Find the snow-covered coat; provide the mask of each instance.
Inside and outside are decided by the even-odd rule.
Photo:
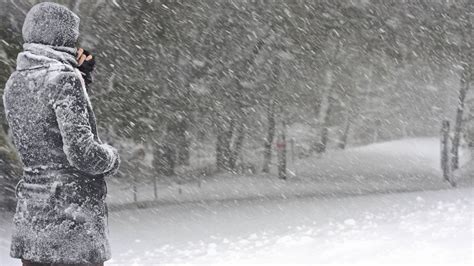
[[[14,220],[14,227],[11,246],[11,256],[37,262],[48,263],[99,263],[108,260],[111,256],[108,240],[106,194],[106,185],[104,177],[115,174],[120,164],[120,160],[116,149],[102,142],[97,134],[95,116],[81,75],[77,68],[75,44],[78,38],[79,18],[65,7],[50,3],[42,3],[33,7],[27,15],[23,29],[24,49],[18,56],[16,70],[7,82],[3,97],[6,117],[12,133],[13,141],[18,151],[24,167],[24,173],[16,189],[18,202]]]

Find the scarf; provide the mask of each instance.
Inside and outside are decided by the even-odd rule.
[[[23,52],[19,53],[17,59],[17,71],[28,70],[46,67],[50,67],[52,65],[65,65],[73,68],[77,68],[78,64],[76,60],[76,55],[77,49],[72,47],[53,46],[35,43],[25,43],[23,46]]]

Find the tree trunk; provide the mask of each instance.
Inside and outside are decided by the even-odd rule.
[[[132,190],[133,194],[133,201],[135,202],[139,201],[138,200],[137,196],[138,197],[137,180],[136,175],[134,175],[133,180]]]
[[[232,146],[230,159],[229,162],[229,166],[231,171],[235,172],[237,168],[237,162],[242,152],[243,143],[245,135],[245,126],[244,124],[241,120],[236,131],[236,137],[235,141]]]
[[[331,111],[331,98],[333,82],[333,73],[331,69],[326,70],[326,87],[322,99],[319,110],[318,119],[318,126],[320,130],[319,139],[316,143],[316,147],[315,148],[317,153],[322,153],[326,151],[326,147],[328,138],[328,129],[329,115]]]
[[[190,153],[189,146],[190,144],[187,132],[188,128],[188,123],[186,119],[182,118],[181,120],[177,121],[176,129],[177,147],[177,156],[176,160],[177,165],[189,165],[190,161]]]
[[[332,109],[331,99],[328,99],[328,105],[325,111],[326,111],[322,125],[321,132],[320,140],[317,151],[318,153],[322,153],[326,152],[329,138],[329,121]]]
[[[469,77],[470,71],[468,66],[466,65],[463,70],[461,77],[461,85],[459,93],[458,103],[455,121],[452,144],[451,150],[452,158],[452,165],[451,167],[453,171],[459,168],[459,149],[461,137],[463,122],[464,108],[464,104],[467,92],[469,88]]]
[[[277,145],[278,153],[278,177],[281,179],[287,179],[287,155],[286,134],[286,123],[283,119],[280,131],[278,137]]]
[[[6,132],[7,131],[0,127],[0,193],[2,193],[2,196],[0,196],[0,210],[4,207],[8,210],[15,211],[16,202],[15,187],[20,179],[23,170],[20,158],[12,145]]]
[[[218,129],[217,131],[216,148],[216,166],[218,171],[221,171],[225,169],[225,164],[226,166],[225,159],[224,151],[225,141],[225,133],[222,129]]]
[[[339,143],[339,148],[344,150],[347,144],[347,141],[350,129],[352,123],[349,112],[346,115],[346,119],[344,127]]]
[[[157,187],[157,176],[155,175],[153,175],[153,180],[154,196],[154,197],[155,202],[158,198]]]
[[[449,148],[450,142],[449,144],[450,125],[449,121],[445,120],[442,122],[441,137],[441,159],[440,164],[441,162],[441,168],[443,172],[443,176],[444,180],[449,181],[451,180],[450,176],[451,174],[450,153]]]
[[[464,123],[465,123],[465,135],[468,147],[473,150],[474,146],[474,91],[470,90],[468,93],[472,94],[472,99],[466,99],[466,105],[468,108],[466,118]]]
[[[164,144],[157,144],[155,148],[154,155],[153,163],[154,167],[155,168],[158,175],[169,176],[173,176],[175,173],[174,168],[175,170],[175,156],[174,149],[170,146],[169,142]]]
[[[267,135],[264,142],[264,155],[263,166],[262,171],[265,173],[269,173],[270,169],[271,160],[272,154],[272,145],[275,133],[275,114],[274,105],[273,101],[270,101],[268,106],[267,109],[267,118],[268,122]]]
[[[229,123],[224,122],[218,125],[217,131],[216,152],[216,166],[219,171],[226,170],[230,169],[229,165],[231,153],[231,142],[233,134],[234,129],[233,120]]]

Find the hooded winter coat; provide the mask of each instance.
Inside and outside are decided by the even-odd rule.
[[[13,143],[17,149],[24,167],[23,175],[16,189],[17,201],[10,256],[36,262],[73,264],[84,263],[102,263],[111,257],[108,239],[105,177],[116,173],[120,163],[119,156],[116,149],[102,142],[97,134],[95,116],[81,75],[77,68],[75,44],[78,38],[79,26],[79,18],[72,12],[61,5],[50,3],[42,3],[33,7],[28,13],[23,27],[24,49],[18,56],[16,69],[7,82],[3,97],[6,116],[12,135]]]

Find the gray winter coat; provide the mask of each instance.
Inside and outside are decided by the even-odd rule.
[[[12,133],[13,140],[24,166],[24,174],[16,189],[18,202],[14,220],[14,229],[11,246],[11,256],[42,263],[98,263],[106,261],[111,257],[108,239],[105,177],[116,173],[120,162],[117,150],[110,146],[101,142],[97,133],[94,113],[81,75],[77,68],[74,45],[78,37],[79,18],[65,7],[50,3],[42,3],[33,7],[27,15],[23,28],[24,50],[18,56],[16,70],[7,82],[3,97],[6,117]]]

